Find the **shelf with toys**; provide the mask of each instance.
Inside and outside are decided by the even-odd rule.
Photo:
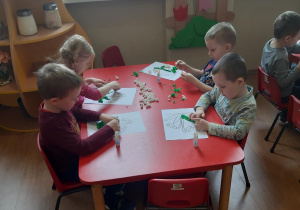
[[[42,100],[37,91],[36,76],[33,74],[44,64],[45,64],[48,57],[54,57],[65,40],[70,36],[74,34],[80,34],[89,40],[86,34],[76,21],[72,17],[61,0],[53,0],[50,2],[56,4],[61,21],[61,27],[54,29],[50,29],[46,28],[46,23],[45,19],[46,11],[43,7],[43,5],[48,4],[49,0],[2,0],[0,3],[0,22],[4,23],[8,30],[9,37],[0,41],[0,49],[10,53],[14,79],[12,82],[4,86],[0,87],[0,104],[8,106],[16,106],[19,104],[16,99],[20,98],[27,113],[32,117],[38,117],[38,107]],[[20,16],[17,11],[23,9],[30,9],[37,28],[37,33],[32,35],[22,36],[20,30],[18,23]]]

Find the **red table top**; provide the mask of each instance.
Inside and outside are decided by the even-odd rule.
[[[86,70],[84,73],[84,78],[93,77],[109,80],[116,80],[115,76],[119,77],[118,81],[123,88],[137,88],[136,95],[132,106],[120,105],[108,105],[84,104],[83,108],[97,111],[101,111],[108,114],[118,114],[139,111],[142,117],[147,132],[124,135],[120,137],[120,147],[116,147],[114,141],[111,141],[106,145],[91,155],[80,157],[79,166],[79,176],[82,182],[86,184],[96,184],[109,185],[128,182],[144,180],[154,178],[221,169],[229,165],[233,165],[241,163],[244,158],[244,152],[235,141],[209,135],[209,139],[198,139],[198,148],[193,147],[192,139],[188,140],[184,140],[166,141],[162,119],[161,110],[165,109],[188,108],[193,108],[202,93],[194,86],[185,82],[180,78],[175,81],[167,80],[162,78],[159,84],[156,77],[141,72],[138,77],[132,76],[133,71],[139,72],[149,64],[139,65]],[[139,101],[141,97],[139,94],[139,89],[134,82],[135,79],[146,83],[146,87],[152,89],[159,101],[151,104],[151,108],[140,108]],[[187,97],[186,101],[181,101],[181,96],[175,99],[176,103],[168,102],[168,97],[173,91],[172,84],[176,84],[176,88],[182,87],[181,93]],[[212,122],[223,123],[212,106],[206,111],[206,119]],[[82,138],[87,138],[87,133],[86,124],[82,124],[81,131]],[[169,62],[171,65],[175,62]]]

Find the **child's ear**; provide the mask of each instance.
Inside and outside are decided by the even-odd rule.
[[[286,36],[284,40],[286,41],[284,42],[289,42],[292,37],[293,36],[290,35]]]
[[[52,105],[57,105],[59,101],[59,98],[52,98],[51,97],[50,102]]]
[[[226,44],[225,45],[225,50],[229,52],[230,51],[232,50],[232,44],[228,43]]]
[[[238,85],[241,86],[244,84],[245,80],[241,77],[237,79]]]

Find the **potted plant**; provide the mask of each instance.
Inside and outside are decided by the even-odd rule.
[[[13,74],[11,62],[11,58],[8,52],[2,51],[0,49],[0,86],[3,86],[8,84],[13,81]]]

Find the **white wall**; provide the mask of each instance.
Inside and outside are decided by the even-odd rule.
[[[163,49],[164,35],[163,13],[164,1],[138,0],[125,0],[120,1],[111,1],[84,3],[72,4],[66,4],[66,6],[73,18],[78,22],[88,35],[91,41],[96,54],[95,67],[102,67],[101,54],[103,50],[112,45],[117,45],[120,49],[126,64],[127,65],[147,63],[151,63],[154,61],[161,61],[165,60]]]
[[[104,49],[115,44],[119,46],[122,52],[126,65],[146,63],[151,63],[155,61],[168,61],[182,59],[195,67],[202,68],[209,59],[206,47],[196,48],[191,48],[169,51],[168,47],[171,38],[174,34],[173,30],[165,27],[164,21],[172,12],[173,0],[119,0],[115,1],[109,1],[88,3],[68,4],[66,5],[70,13],[79,24],[81,25],[88,35],[96,53],[96,67],[102,67],[101,54]],[[281,13],[288,10],[292,10],[300,13],[300,0],[234,0],[233,10],[236,16],[232,23],[237,32],[237,42],[235,51],[245,59],[249,70],[256,69],[260,62],[261,52],[266,41],[272,37],[273,31],[273,23],[276,17]]]

